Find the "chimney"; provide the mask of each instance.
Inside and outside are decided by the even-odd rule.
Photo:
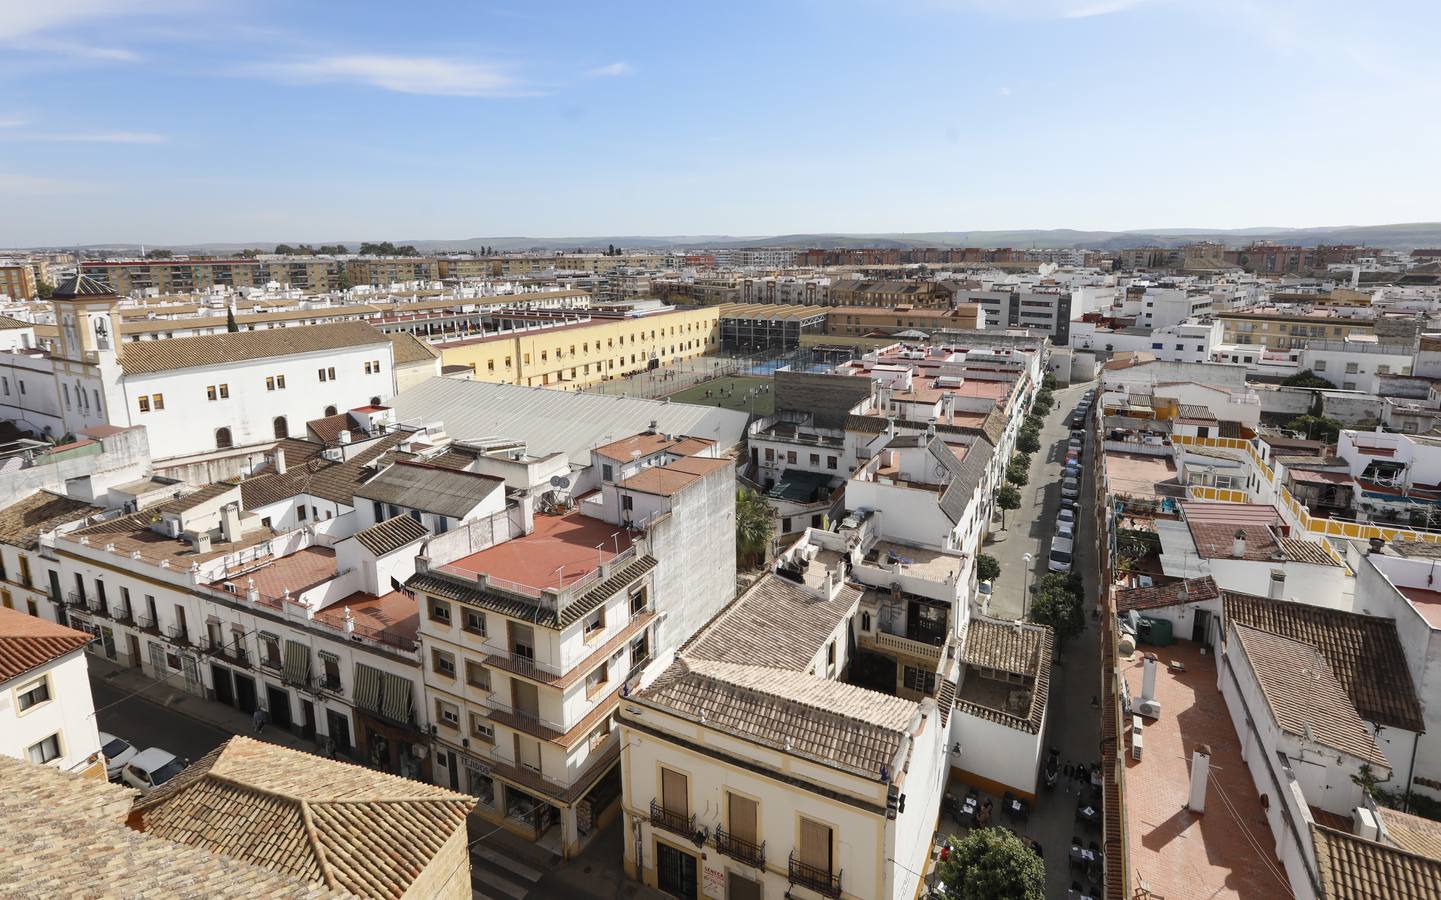
[[[351,431],[347,429],[339,432],[337,436],[337,442],[341,445],[347,445],[351,443],[352,437]]]
[[[1156,685],[1157,658],[1154,653],[1146,653],[1143,658],[1143,680],[1141,702],[1145,703],[1154,700],[1156,695],[1155,689]]]
[[[936,417],[930,417],[927,422],[926,437],[927,443],[935,437]]]
[[[1206,791],[1209,777],[1209,767],[1211,752],[1208,745],[1198,745],[1193,752],[1191,770],[1189,795],[1187,807],[1191,811],[1199,814],[1205,812]]]
[[[221,509],[221,530],[224,541],[228,543],[238,541],[241,537],[241,520],[239,504],[231,503]]]
[[[260,597],[260,593],[252,576],[247,578],[246,601],[252,604],[258,603]]]
[[[208,531],[207,531],[196,533],[193,538],[192,543],[194,549],[197,554],[203,554],[211,552],[212,540]]]
[[[1375,841],[1379,840],[1379,830],[1376,816],[1370,809],[1363,806],[1353,809],[1353,834],[1367,840]]]
[[[283,474],[287,471],[285,451],[283,447],[277,446],[274,451],[273,455],[275,472],[278,474]]]
[[[650,421],[648,432],[650,434],[658,434],[658,420],[653,420]]]
[[[1246,551],[1246,534],[1244,530],[1238,528],[1234,533],[1234,538],[1232,551],[1231,555],[1235,558],[1244,558]]]

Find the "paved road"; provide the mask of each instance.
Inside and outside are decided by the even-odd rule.
[[[1097,559],[1093,521],[1095,497],[1091,470],[1093,446],[1087,441],[1075,566],[1082,574],[1086,589],[1086,631],[1065,646],[1053,665],[1050,697],[1048,702],[1046,745],[1058,749],[1062,762],[1090,764],[1099,760],[1099,712],[1090,705],[1099,692],[1099,629],[1089,615],[1097,597]],[[1094,385],[1083,383],[1054,393],[1056,405],[1042,427],[1041,450],[1033,458],[1030,483],[1022,489],[1022,508],[1008,513],[1009,529],[1002,540],[984,548],[1001,562],[1002,572],[990,613],[1007,619],[1021,616],[1023,571],[1027,587],[1034,585],[1036,576],[1046,571],[1046,561],[1060,500],[1060,474],[1070,430],[1068,421],[1083,392]],[[1068,871],[1067,854],[1072,838],[1099,842],[1099,833],[1083,829],[1074,822],[1077,797],[1062,784],[1052,791],[1042,791],[1030,821],[1016,830],[1042,843],[1047,866],[1047,897],[1063,896],[1077,877]],[[1022,556],[1030,552],[1034,558],[1029,571]]]
[[[143,694],[137,696],[92,674],[91,685],[99,729],[129,741],[140,749],[158,746],[190,761],[199,759],[230,737],[231,733],[189,717],[149,699]]]

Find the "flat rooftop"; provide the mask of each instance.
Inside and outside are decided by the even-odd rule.
[[[414,641],[418,634],[418,604],[416,599],[398,591],[392,591],[379,597],[361,592],[354,593],[316,613],[315,618],[337,629],[343,629],[345,621],[344,610],[349,608],[358,631],[369,630],[374,633],[382,633],[404,640]]]
[[[1441,628],[1441,591],[1410,587],[1398,587],[1399,591],[1410,601],[1431,627],[1436,628]]]
[[[875,555],[875,563],[879,565],[889,565],[899,562],[905,567],[906,574],[917,576],[931,581],[944,581],[954,577],[960,566],[960,562],[957,557],[935,550],[887,541],[877,541],[872,550]],[[870,553],[866,561],[870,561]]]
[[[1166,496],[1177,496],[1179,487],[1176,468],[1170,457],[1105,451],[1105,470],[1112,492],[1136,498],[1154,499]]]
[[[253,578],[256,588],[264,598],[281,598],[287,590],[293,598],[297,598],[301,592],[331,579],[337,575],[334,550],[318,546],[310,546],[251,571],[240,574],[212,583],[211,587],[222,590],[223,581],[229,581],[235,584],[238,591],[242,597],[248,586],[248,580]]]
[[[1182,641],[1167,647],[1145,648],[1117,661],[1133,697],[1142,696],[1142,652],[1149,649],[1158,655],[1156,691],[1163,711],[1159,719],[1144,721],[1144,758],[1137,763],[1129,752],[1129,737],[1122,737],[1126,765],[1123,794],[1127,814],[1130,870],[1147,881],[1154,896],[1175,900],[1290,897],[1291,891],[1283,869],[1271,850],[1275,844],[1228,711],[1217,684],[1214,656],[1201,654],[1199,644]],[[1212,751],[1205,814],[1198,815],[1187,810],[1192,749],[1207,743]],[[1184,664],[1184,672],[1171,671],[1167,664],[1173,660]]]
[[[450,565],[459,570],[514,582],[538,589],[560,589],[589,574],[631,546],[630,534],[625,528],[575,512],[562,515],[535,515],[532,533],[502,543],[454,561]]]
[[[257,528],[233,543],[215,538],[209,552],[198,553],[188,541],[163,535],[152,530],[149,526],[153,509],[147,509],[74,531],[61,537],[77,543],[82,536],[93,546],[113,545],[116,551],[125,553],[138,552],[142,558],[155,564],[163,560],[175,566],[201,563],[249,548],[268,541],[281,533],[265,527]]]

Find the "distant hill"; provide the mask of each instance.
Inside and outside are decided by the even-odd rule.
[[[1397,250],[1441,246],[1441,222],[1362,226],[1336,226],[1301,228],[1261,227],[1221,230],[1174,228],[1122,231],[1086,231],[1067,229],[1042,229],[877,233],[806,233],[769,236],[681,235],[659,236],[633,235],[544,238],[519,236],[454,239],[416,239],[374,236],[363,240],[390,240],[396,244],[412,244],[421,252],[470,251],[488,246],[500,251],[549,250],[603,250],[612,245],[628,249],[737,248],[741,247],[849,249],[854,248],[905,249],[923,247],[1011,247],[1019,249],[1086,249],[1107,250],[1148,245],[1174,247],[1199,241],[1212,241],[1236,248],[1258,240],[1312,247],[1318,244],[1354,244]],[[228,253],[254,247],[269,249],[282,242],[299,243],[290,239],[232,243],[203,243],[163,246],[176,252]],[[80,249],[138,253],[139,243],[93,244]],[[312,245],[341,243],[354,249],[363,239],[308,241]],[[146,245],[149,250],[161,245]]]

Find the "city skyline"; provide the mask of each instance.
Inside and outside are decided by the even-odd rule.
[[[479,235],[864,233],[1067,227],[1109,230],[1365,225],[1434,220],[1441,190],[1416,179],[1441,128],[1420,115],[1438,75],[1420,43],[1439,13],[1421,4],[1393,3],[1363,21],[1298,4],[1046,1],[1017,6],[980,0],[820,3],[716,10],[490,7],[355,5],[344,15],[261,2],[65,0],[7,12],[0,36],[8,56],[0,75],[11,101],[0,113],[0,187],[23,212],[0,226],[0,246],[323,240],[352,236],[439,239]],[[1387,121],[1405,123],[1404,141],[1375,130]]]

